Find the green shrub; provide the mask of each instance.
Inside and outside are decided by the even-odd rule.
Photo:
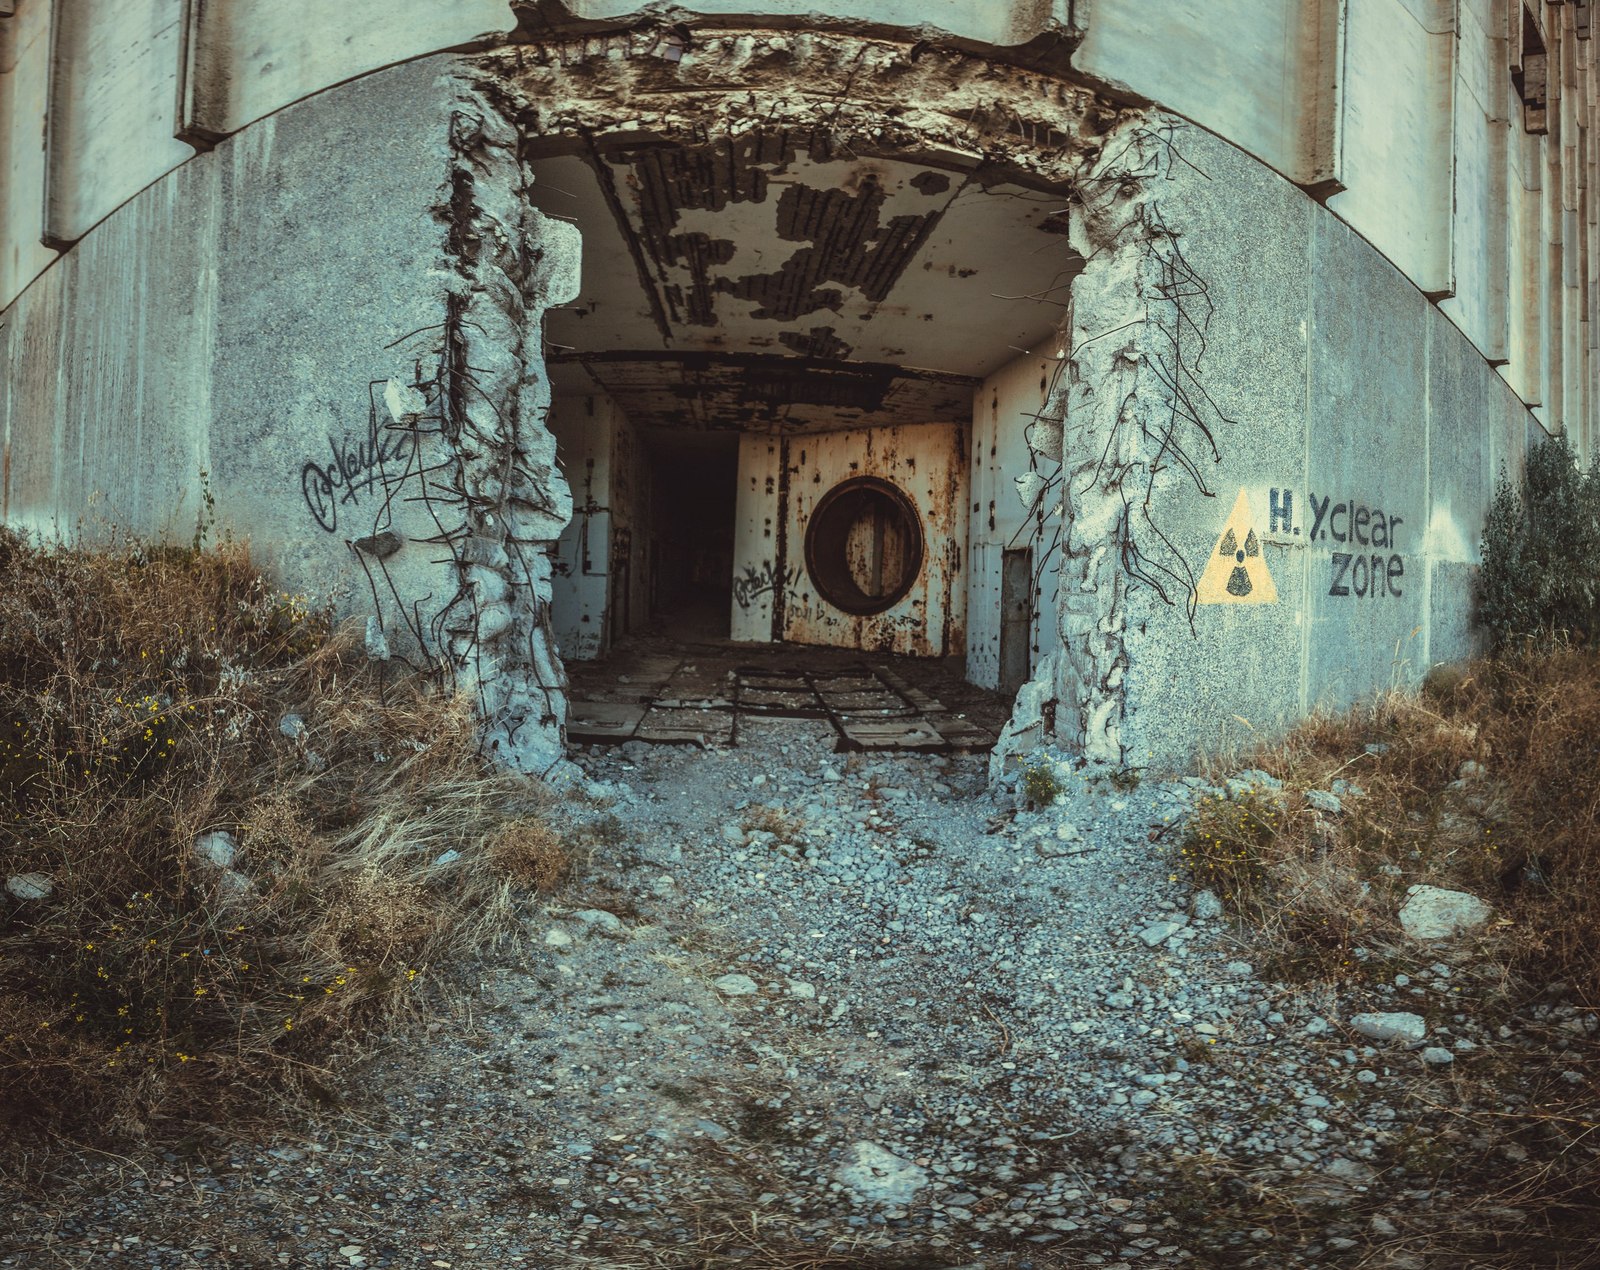
[[[1502,475],[1485,524],[1477,599],[1478,620],[1487,630],[1496,649],[1530,642],[1588,644],[1600,639],[1600,473],[1581,471],[1564,437],[1543,440],[1530,451],[1519,491]]]
[[[1021,780],[1022,791],[1030,805],[1036,808],[1050,807],[1063,790],[1053,764],[1046,759],[1023,768]]]

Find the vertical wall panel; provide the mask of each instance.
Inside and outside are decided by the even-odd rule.
[[[13,14],[0,21],[0,309],[4,307],[55,258],[56,253],[42,245],[42,191],[44,176],[43,136],[49,63],[51,0],[21,0]]]
[[[44,238],[59,249],[73,242],[129,198],[190,157],[193,149],[174,137],[183,0],[119,0],[114,5],[87,0],[58,0],[52,43],[46,149]]]
[[[186,0],[191,7],[188,55],[186,59],[182,129],[200,139],[224,135],[323,88],[436,50],[482,42],[515,26],[508,0],[337,0]]]
[[[1371,242],[1425,293],[1436,296],[1452,294],[1456,287],[1451,249],[1453,202],[1453,123],[1455,20],[1453,0],[1351,0],[1347,39],[1342,155],[1344,191],[1329,198],[1327,206]]]

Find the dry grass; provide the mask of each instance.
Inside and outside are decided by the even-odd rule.
[[[1371,985],[1441,958],[1453,962],[1458,1006],[1489,1027],[1506,1020],[1512,1030],[1453,1066],[1449,1085],[1421,1078],[1404,1093],[1408,1126],[1385,1146],[1381,1183],[1345,1216],[1382,1211],[1400,1186],[1438,1196],[1401,1221],[1399,1236],[1363,1242],[1351,1264],[1577,1267],[1600,1264],[1600,1107],[1594,1074],[1600,1063],[1595,1039],[1558,1028],[1551,1002],[1600,1007],[1600,652],[1563,649],[1438,670],[1419,694],[1391,693],[1348,713],[1319,715],[1243,761],[1283,781],[1283,789],[1204,799],[1180,849],[1194,882],[1214,888],[1251,929],[1260,971],[1268,977],[1335,984],[1359,1001]],[[1495,906],[1489,929],[1447,948],[1406,941],[1396,915],[1414,883],[1471,891]],[[1204,1202],[1227,1225],[1294,1232],[1304,1205],[1284,1195],[1277,1215],[1258,1186],[1208,1167],[1207,1186],[1233,1188]],[[1341,794],[1342,812],[1319,811],[1306,797],[1340,780],[1360,787]],[[1216,780],[1239,768],[1216,766]]]
[[[1430,884],[1473,891],[1495,905],[1500,919],[1479,950],[1520,977],[1568,980],[1582,1000],[1600,1006],[1600,653],[1568,650],[1435,672],[1422,694],[1391,693],[1345,714],[1320,714],[1246,760],[1284,781],[1283,792],[1206,799],[1190,826],[1183,858],[1191,873],[1271,937],[1299,973],[1337,976],[1349,967],[1351,949],[1400,944],[1395,914],[1409,885]],[[1361,794],[1341,796],[1342,814],[1328,814],[1307,803],[1306,791],[1329,790],[1338,779],[1359,786]]]
[[[525,781],[489,771],[479,758],[471,711],[412,677],[385,684],[354,639],[295,597],[272,590],[239,547],[203,553],[124,544],[97,551],[40,550],[0,530],[0,876],[44,873],[55,889],[47,900],[0,899],[0,1168],[35,1166],[59,1143],[120,1141],[177,1132],[334,1083],[325,1069],[342,1044],[402,1014],[433,964],[496,944],[518,929],[513,906],[519,889],[554,885],[565,867],[560,840],[537,819],[538,796]],[[238,847],[232,871],[199,859],[192,847],[198,834],[227,831]],[[288,713],[305,720],[298,738],[279,727]]]

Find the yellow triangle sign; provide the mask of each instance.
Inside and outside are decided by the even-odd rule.
[[[1269,604],[1278,602],[1278,592],[1267,568],[1259,537],[1254,529],[1247,495],[1241,487],[1238,497],[1196,586],[1196,603],[1201,604]]]

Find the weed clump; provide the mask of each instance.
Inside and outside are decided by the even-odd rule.
[[[1569,980],[1588,1003],[1600,1005],[1600,755],[1600,651],[1561,649],[1474,663],[1431,678],[1423,693],[1392,693],[1343,714],[1315,716],[1249,761],[1284,781],[1284,791],[1232,797],[1219,793],[1201,800],[1186,827],[1180,860],[1198,885],[1208,886],[1279,947],[1285,964],[1304,975],[1338,977],[1351,967],[1351,949],[1401,943],[1396,915],[1410,886],[1423,884],[1473,892],[1495,906],[1499,920],[1479,941],[1513,973],[1543,982]]]
[[[1040,761],[1023,767],[1021,774],[1021,791],[1030,806],[1040,808],[1051,806],[1064,791],[1053,764],[1048,761]]]
[[[516,888],[553,886],[566,867],[562,844],[536,815],[538,799],[525,781],[490,771],[480,760],[472,711],[417,679],[386,683],[355,637],[298,597],[274,589],[238,545],[207,552],[125,543],[96,550],[45,549],[0,529],[0,878],[45,879],[0,893],[0,1143],[0,1168],[37,1164],[46,1141],[139,1138],[216,1120],[328,1082],[325,1066],[343,1043],[404,1012],[428,966],[511,933]]]
[[[1393,692],[1345,713],[1316,716],[1248,758],[1282,788],[1223,781],[1198,800],[1179,848],[1191,881],[1214,890],[1252,932],[1252,957],[1262,979],[1298,983],[1313,997],[1333,991],[1353,1008],[1418,1010],[1436,1036],[1477,1038],[1455,1047],[1449,1095],[1440,1094],[1437,1075],[1422,1075],[1403,1099],[1426,1123],[1377,1135],[1389,1169],[1451,1197],[1420,1218],[1411,1238],[1429,1262],[1505,1266],[1592,1265],[1595,1212],[1600,1211],[1600,1158],[1594,1153],[1596,1033],[1581,1008],[1600,1005],[1600,649],[1545,644],[1542,652],[1524,645],[1497,658],[1434,671],[1417,694]],[[1287,1190],[1269,1198],[1219,1163],[1198,1194],[1236,1230],[1296,1231],[1307,1218],[1302,1197]],[[1494,908],[1488,925],[1441,945],[1408,940],[1397,917],[1417,884],[1470,892]],[[1432,990],[1394,993],[1432,961]]]

